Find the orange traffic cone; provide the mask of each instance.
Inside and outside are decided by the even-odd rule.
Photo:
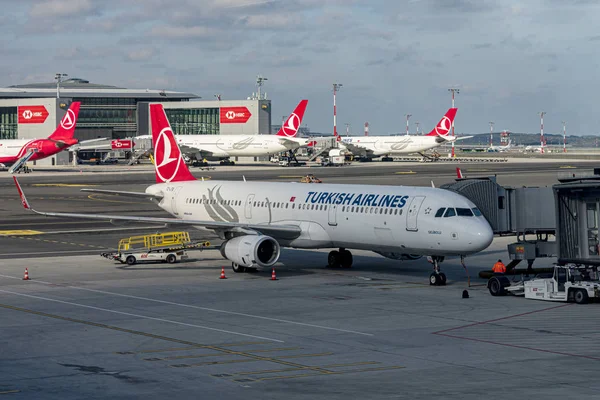
[[[224,267],[222,267],[221,274],[219,279],[227,279],[227,277],[225,275],[225,271]]]
[[[30,280],[28,273],[28,269],[26,267],[24,274],[23,280]]]
[[[278,280],[276,276],[275,270],[273,267],[272,270],[271,280]]]

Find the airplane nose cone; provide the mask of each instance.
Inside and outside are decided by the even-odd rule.
[[[487,221],[482,218],[478,223],[476,229],[473,230],[472,238],[471,243],[474,252],[478,252],[483,250],[487,248],[491,244],[493,240],[493,232],[491,227]]]

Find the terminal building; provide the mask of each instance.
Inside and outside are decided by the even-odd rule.
[[[44,138],[50,135],[60,121],[72,101],[80,101],[81,106],[74,136],[81,141],[100,138],[115,139],[122,139],[151,134],[150,128],[149,103],[162,103],[175,134],[183,135],[188,134],[271,134],[271,102],[261,96],[253,96],[243,100],[201,100],[198,95],[191,93],[152,89],[129,89],[100,84],[95,84],[83,79],[74,78],[58,82],[18,85],[0,89],[0,139],[25,139]],[[69,152],[61,152],[55,156],[37,162],[46,165],[59,165],[69,163]]]

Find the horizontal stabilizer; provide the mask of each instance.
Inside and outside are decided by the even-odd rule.
[[[158,194],[153,194],[137,192],[119,191],[108,190],[98,189],[81,189],[82,192],[88,192],[100,194],[119,196],[127,197],[142,198],[151,198],[161,199],[165,196]]]

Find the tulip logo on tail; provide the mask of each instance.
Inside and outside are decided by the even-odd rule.
[[[452,125],[452,121],[446,116],[444,116],[440,122],[435,128],[435,132],[439,135],[444,136],[448,134]]]
[[[76,120],[74,111],[68,108],[67,112],[61,121],[61,125],[63,129],[68,130],[72,129],[75,124],[75,120]]]
[[[220,186],[216,186],[211,189],[208,189],[208,196],[202,195],[204,207],[208,214],[214,221],[225,222],[239,222],[239,217],[237,213],[222,197],[220,193],[221,188]]]
[[[170,127],[166,127],[157,136],[155,147],[155,154],[156,172],[163,182],[171,182],[177,174],[181,164],[185,162],[182,157],[174,138],[174,136]]]
[[[298,130],[300,123],[300,118],[296,113],[292,113],[289,117],[285,124],[282,128],[282,130],[285,136],[291,137],[295,136]]]

